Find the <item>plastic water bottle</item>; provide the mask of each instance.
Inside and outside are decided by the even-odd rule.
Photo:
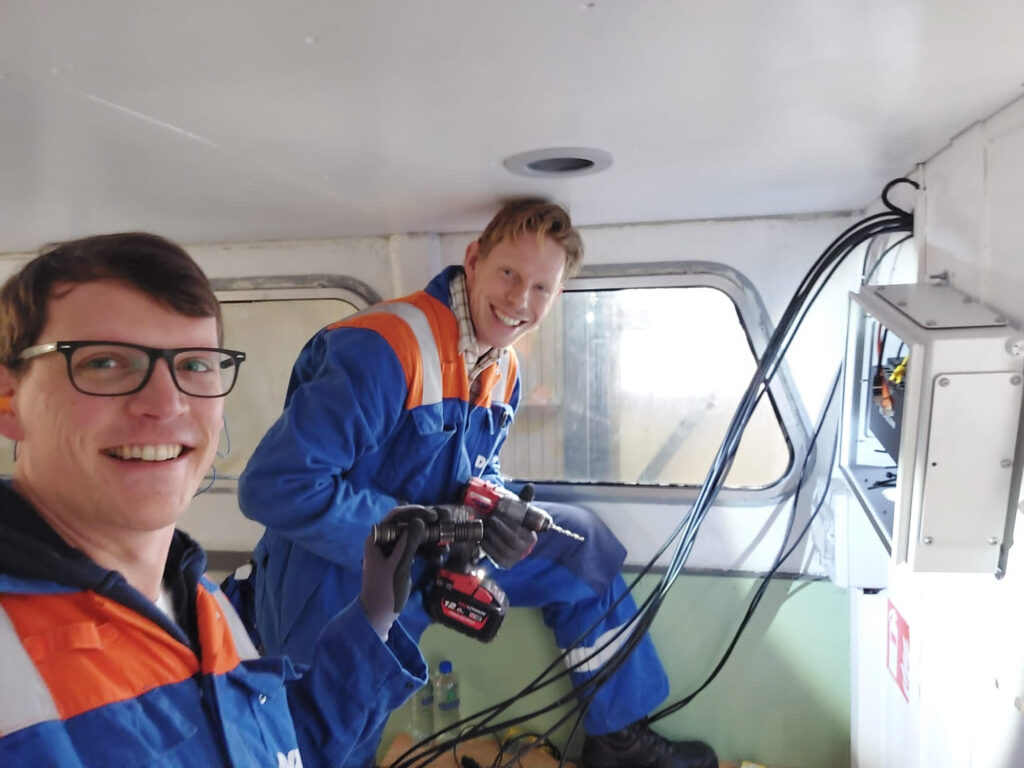
[[[453,669],[451,661],[443,660],[439,666],[439,670],[433,681],[435,708],[435,729],[440,732],[461,720],[460,707],[459,680]],[[445,735],[445,738],[450,738],[456,734],[453,730]]]
[[[434,733],[434,696],[432,683],[428,682],[413,694],[410,703],[410,710],[409,731],[414,743],[418,743]]]

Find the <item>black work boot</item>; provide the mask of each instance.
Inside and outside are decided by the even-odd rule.
[[[621,730],[599,736],[587,735],[584,742],[581,760],[582,768],[718,768],[717,756],[711,747],[700,741],[671,741],[651,730],[646,717]]]

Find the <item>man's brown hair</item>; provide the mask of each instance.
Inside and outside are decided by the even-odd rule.
[[[578,271],[583,258],[583,244],[579,233],[572,225],[568,212],[557,204],[535,199],[525,199],[508,203],[493,217],[478,240],[480,259],[485,258],[491,250],[507,238],[514,242],[520,234],[536,234],[539,241],[548,236],[564,248],[566,259],[563,280],[570,278]]]
[[[217,323],[218,341],[222,339],[223,329],[220,305],[204,273],[181,247],[159,236],[146,233],[132,232],[95,236],[48,245],[0,288],[0,363],[14,369],[20,364],[19,355],[27,348],[39,342],[38,337],[46,322],[49,299],[62,295],[75,285],[105,279],[122,281],[186,317],[214,317]],[[103,313],[104,307],[96,307],[96,312]]]

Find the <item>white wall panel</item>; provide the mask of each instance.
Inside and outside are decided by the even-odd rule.
[[[854,765],[864,768],[923,766],[930,768],[1007,768],[1024,765],[1024,602],[1024,553],[1019,542],[1024,523],[1018,512],[1016,523],[1018,543],[1010,550],[1004,579],[974,574],[915,574],[900,566],[890,569],[889,588],[877,596],[854,596],[852,618],[853,745]],[[921,278],[947,270],[954,286],[1000,311],[1018,324],[1024,321],[1024,183],[1024,101],[1017,101],[987,120],[970,127],[924,166],[926,220],[918,230],[926,245]],[[893,697],[895,687],[879,657],[885,630],[878,617],[890,599],[910,623],[912,693],[909,703]],[[962,505],[970,517],[974,499]]]
[[[981,297],[1014,319],[1019,324],[1024,324],[1024,304],[1020,301],[1024,291],[1024,101],[1020,101],[991,120],[987,127],[988,140],[986,162],[987,187],[986,191],[987,209],[984,238],[988,245],[986,265],[983,275]]]
[[[976,124],[959,136],[951,147],[925,164],[923,179],[927,199],[924,258],[922,262],[922,277],[947,272],[953,284],[969,295],[978,296],[983,257],[982,224],[984,220],[984,126]]]

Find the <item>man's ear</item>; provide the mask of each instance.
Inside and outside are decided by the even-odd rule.
[[[20,421],[15,413],[13,403],[13,397],[17,388],[18,379],[8,367],[0,365],[0,434],[16,442],[23,440],[23,432]]]
[[[463,264],[466,274],[472,276],[475,272],[480,257],[479,240],[474,240],[467,246]]]

